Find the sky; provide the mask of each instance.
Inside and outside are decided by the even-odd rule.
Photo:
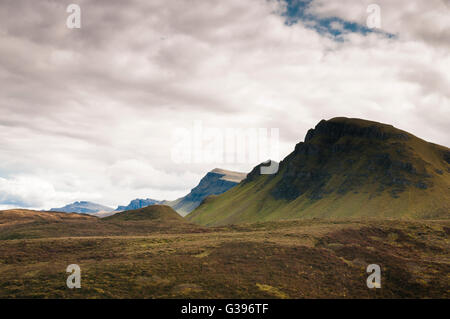
[[[181,128],[191,133],[196,123],[218,130],[256,128],[279,129],[279,153],[275,160],[282,160],[320,120],[341,116],[362,118],[390,124],[431,142],[449,147],[450,101],[450,0],[338,0],[245,0],[133,0],[129,1],[113,0],[1,0],[0,6],[0,209],[15,207],[42,209],[58,207],[77,200],[87,200],[114,207],[125,204],[135,198],[173,199],[185,195],[210,170],[216,167],[247,172],[259,162],[232,163],[180,163],[173,160],[174,133]],[[73,3],[81,7],[81,28],[68,29],[66,8]],[[380,10],[380,28],[369,28],[367,7],[375,2]]]

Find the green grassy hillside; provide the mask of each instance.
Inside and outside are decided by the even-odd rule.
[[[152,205],[143,208],[121,212],[111,216],[104,218],[104,220],[109,221],[136,221],[149,220],[162,222],[175,221],[182,222],[186,222],[177,212],[170,207],[165,205]]]
[[[430,218],[448,218],[450,214],[450,152],[448,148],[427,142],[393,126],[359,119],[335,118],[328,121],[321,121],[315,128],[308,131],[304,141],[296,145],[295,150],[281,162],[278,173],[273,175],[259,175],[259,166],[254,168],[247,178],[234,188],[223,194],[206,200],[195,210],[186,217],[189,221],[208,226],[235,223],[318,217],[322,218],[361,217]]]

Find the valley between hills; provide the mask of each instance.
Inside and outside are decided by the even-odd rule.
[[[214,174],[209,176],[228,189],[204,198],[206,187],[201,187],[183,199],[192,211],[185,217],[165,202],[135,209],[120,211],[103,218],[87,214],[17,209],[0,211],[0,298],[450,298],[450,292],[450,213],[450,152],[448,148],[427,142],[389,125],[355,119],[337,118],[319,122],[280,164],[279,173],[272,175],[259,175],[259,165],[243,179],[230,186]],[[77,263],[81,269],[81,289],[67,289],[66,266]],[[366,284],[368,264],[378,264],[381,268],[381,289],[369,289]]]

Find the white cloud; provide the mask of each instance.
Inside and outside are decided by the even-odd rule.
[[[61,203],[77,197],[90,198],[95,198],[95,194],[79,192],[70,192],[56,191],[54,186],[50,182],[33,176],[18,176],[10,179],[0,178],[0,203],[5,206],[10,207],[40,208],[57,203]]]

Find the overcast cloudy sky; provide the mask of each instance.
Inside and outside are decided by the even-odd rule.
[[[57,207],[76,200],[89,200],[112,206],[124,204],[137,197],[174,199],[187,193],[207,171],[217,166],[230,169],[249,170],[257,163],[196,165],[176,164],[171,159],[172,131],[180,127],[190,128],[196,120],[205,126],[224,128],[280,128],[280,161],[318,121],[338,116],[357,117],[389,123],[432,142],[449,146],[450,102],[450,6],[448,0],[338,0],[287,1],[257,0],[76,0],[0,0],[0,208],[14,207],[47,208]],[[381,29],[374,32],[366,26],[367,6],[375,2],[381,9]],[[71,2],[81,6],[81,29],[68,29],[66,8]]]

